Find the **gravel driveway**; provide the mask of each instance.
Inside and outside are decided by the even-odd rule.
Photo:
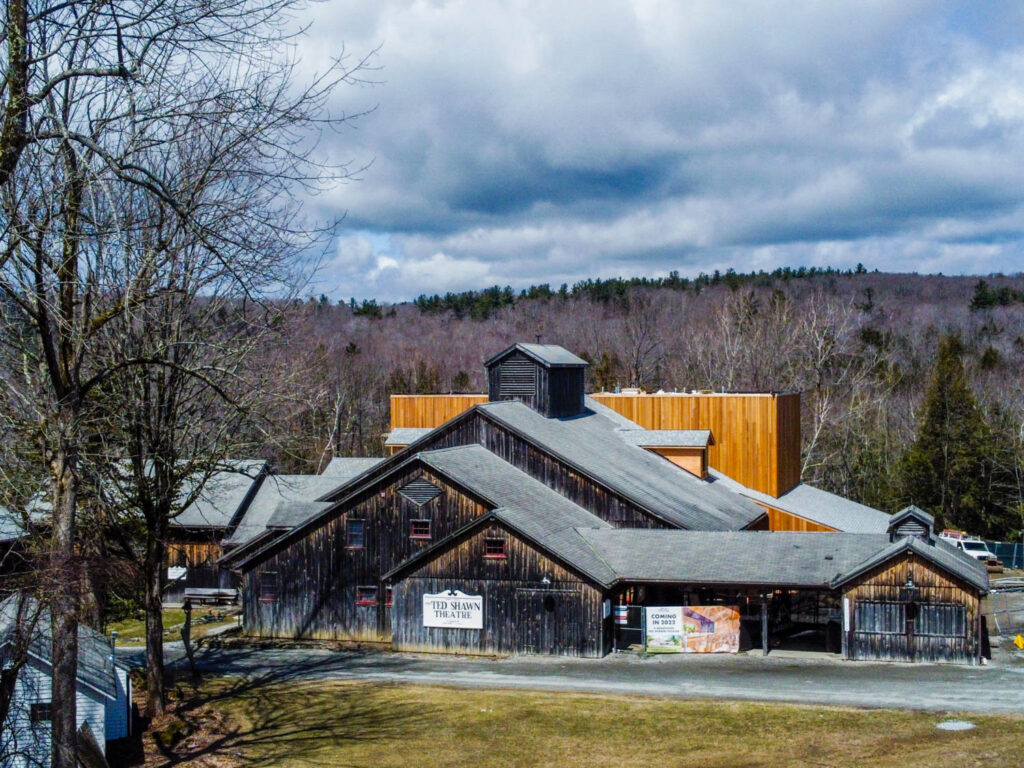
[[[721,655],[655,655],[615,654],[598,660],[536,657],[485,658],[405,654],[370,651],[334,651],[311,649],[200,648],[195,656],[202,672],[265,678],[266,682],[332,679],[352,679],[466,687],[520,688],[699,698],[736,699],[920,710],[1024,714],[1024,655],[1000,649],[994,662],[980,667],[922,664],[845,662],[833,656],[776,652],[764,658],[759,654]],[[180,642],[165,645],[168,663],[180,669],[186,663]],[[142,649],[118,649],[118,657],[131,664],[142,665]]]

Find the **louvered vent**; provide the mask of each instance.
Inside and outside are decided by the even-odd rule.
[[[398,492],[404,497],[418,506],[425,504],[435,498],[444,491],[423,478],[419,478],[400,488]]]
[[[926,526],[922,523],[916,520],[907,520],[900,525],[896,532],[897,536],[902,537],[912,537],[925,538],[928,531]]]
[[[502,397],[515,396],[533,396],[536,392],[536,366],[528,360],[516,359],[509,359],[500,366],[500,391]]]

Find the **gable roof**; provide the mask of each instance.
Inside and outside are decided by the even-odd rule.
[[[610,525],[482,447],[476,444],[420,453],[415,457],[431,469],[484,499],[494,507],[489,514],[473,521],[462,529],[399,565],[385,576],[410,569],[429,559],[439,546],[447,546],[466,531],[484,524],[488,520],[499,520],[563,562],[602,584],[614,581],[614,574],[579,534],[582,529],[611,529]]]
[[[629,444],[644,447],[695,447],[704,448],[713,443],[712,436],[710,430],[664,430],[624,429],[619,432],[621,438]]]
[[[203,528],[229,528],[241,517],[267,470],[267,462],[263,460],[233,460],[226,463],[229,468],[213,473],[206,482],[198,498],[171,521],[171,526]],[[191,488],[183,488],[182,497],[191,493]]]
[[[611,567],[619,580],[639,582],[678,582],[696,584],[732,584],[828,588],[837,576],[888,545],[888,536],[857,534],[735,531],[727,532],[663,531],[646,529],[615,529],[608,531],[581,531],[581,535]]]
[[[930,539],[935,539],[935,520],[933,516],[925,511],[913,505],[911,505],[897,512],[890,517],[888,524],[888,528],[891,532],[895,532],[905,521],[912,520],[918,522],[925,530],[926,535]]]
[[[267,529],[271,520],[277,512],[294,505],[305,505],[338,485],[340,479],[336,476],[312,475],[272,475],[265,478],[244,513],[243,517],[231,533],[222,543],[226,546],[238,546],[245,543]]]
[[[763,509],[748,499],[701,479],[646,450],[622,440],[620,427],[611,420],[589,409],[577,416],[563,419],[547,418],[517,400],[481,404],[474,407],[482,414],[507,427],[562,461],[672,525],[693,530],[735,530],[748,526],[765,514]]]
[[[406,446],[423,437],[433,431],[433,428],[419,428],[404,427],[393,429],[387,434],[384,445],[389,446],[399,445]]]
[[[355,477],[383,461],[383,457],[333,457],[321,473],[322,476],[335,478],[340,481],[345,481]]]
[[[521,352],[545,367],[585,367],[589,364],[584,360],[558,345],[531,343],[516,343],[488,359],[484,365],[488,368],[503,358],[516,351]]]
[[[936,539],[932,544],[913,536],[906,536],[898,539],[853,566],[834,582],[833,586],[841,586],[873,568],[906,551],[911,551],[982,591],[987,592],[990,584],[986,564],[964,553],[940,539]]]
[[[112,648],[106,637],[80,623],[78,630],[78,657],[77,680],[109,699],[116,699],[117,692]],[[30,654],[48,665],[51,664],[52,650],[50,613],[33,598],[26,597],[26,610],[31,614],[38,611],[38,617],[29,647]],[[12,594],[0,604],[0,647],[10,642],[17,627],[19,595]]]
[[[883,533],[887,531],[890,517],[884,512],[807,484],[801,483],[777,498],[747,487],[715,470],[709,468],[709,474],[716,484],[748,498],[816,523],[824,525],[842,532],[859,533]]]

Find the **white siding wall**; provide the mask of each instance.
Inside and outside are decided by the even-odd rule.
[[[131,695],[130,680],[127,670],[115,666],[115,671],[117,683],[117,700],[107,699],[105,720],[106,724],[105,740],[116,740],[130,735],[130,715]]]
[[[3,727],[0,737],[0,764],[17,768],[50,764],[51,741],[49,723],[32,724],[30,720],[31,704],[50,702],[52,697],[49,666],[32,659],[23,668],[16,683],[12,712],[9,716],[10,727]],[[107,699],[91,689],[79,685],[76,700],[78,727],[87,720],[94,734],[101,740],[100,747],[105,748],[100,735],[105,732],[105,703]]]

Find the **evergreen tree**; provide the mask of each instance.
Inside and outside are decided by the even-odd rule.
[[[906,502],[915,504],[934,514],[939,525],[960,528],[979,535],[989,535],[1002,526],[993,490],[993,457],[992,434],[969,385],[961,357],[964,348],[958,336],[948,336],[940,342],[934,372],[925,395],[917,437],[902,461],[903,496]]]

